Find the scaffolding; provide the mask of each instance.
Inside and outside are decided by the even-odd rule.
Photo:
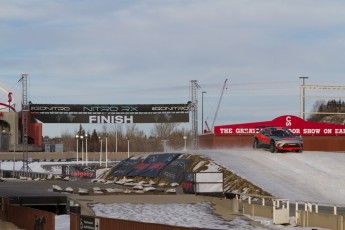
[[[192,113],[192,120],[191,118],[192,124],[192,145],[193,149],[197,149],[198,147],[198,90],[200,87],[197,82],[197,80],[191,80],[190,85],[190,91],[191,97],[190,110]]]
[[[28,101],[28,93],[27,80],[28,74],[21,74],[21,77],[19,81],[23,82],[22,83],[22,132],[23,152],[23,165],[20,171],[26,174],[30,171],[31,171],[30,167],[28,165],[28,125],[29,121],[28,120],[28,116],[30,109]]]
[[[305,93],[305,89],[316,90],[325,90],[329,92],[330,91],[345,90],[345,86],[330,86],[310,85],[304,85],[304,84],[300,86],[300,118],[304,119],[306,113],[307,114],[318,114],[337,115],[344,115],[345,113],[341,112],[306,112],[305,109],[305,99],[308,98],[319,98],[317,99],[326,98],[344,98],[344,96],[342,95],[326,96],[322,95],[306,96]]]

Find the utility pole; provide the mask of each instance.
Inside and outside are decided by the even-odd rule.
[[[300,111],[300,116],[304,121],[305,119],[305,86],[304,88],[305,84],[305,79],[306,79],[310,78],[305,76],[304,77],[300,77],[298,78],[302,79],[302,87],[301,85],[302,91],[300,99],[301,108],[300,109],[301,113]]]

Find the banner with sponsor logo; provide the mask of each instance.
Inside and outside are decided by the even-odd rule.
[[[72,165],[68,165],[67,168],[63,169],[62,171],[62,175],[66,175],[67,176],[81,178],[92,179],[96,178],[96,166],[94,165],[88,166]]]
[[[48,114],[36,113],[30,112],[31,123],[89,123],[100,124],[123,123],[170,123],[189,122],[189,113],[171,113],[149,114],[114,114],[110,115],[98,114],[67,114],[69,113],[61,114],[63,113],[55,114]]]
[[[174,153],[165,153],[161,154],[153,154],[148,156],[140,162],[134,166],[133,170],[126,175],[130,176],[134,176],[153,177],[158,177],[159,173],[169,164],[179,157],[182,154]]]
[[[183,177],[183,181],[181,185],[182,188],[184,193],[194,193],[196,192],[195,187],[196,187],[195,178],[195,173],[189,173],[185,172]]]
[[[128,176],[126,175],[134,169],[134,167],[142,160],[139,158],[137,159],[127,159],[122,161],[112,169],[112,171],[110,174],[115,177],[120,176]]]
[[[191,160],[185,159],[176,159],[164,168],[161,172],[158,177],[165,180],[170,182],[174,182],[181,183],[181,182],[183,179],[184,174],[187,170],[189,167],[191,163]]]
[[[30,104],[30,112],[53,112],[84,113],[131,113],[152,112],[189,112],[190,108],[189,104]]]
[[[345,125],[330,124],[328,123],[312,122],[306,121],[298,117],[290,115],[286,115],[275,118],[271,121],[258,122],[238,124],[218,126],[214,126],[214,134],[219,136],[224,135],[224,136],[243,135],[253,135],[259,132],[262,127],[272,126],[279,127],[283,127],[287,128],[291,131],[296,135],[309,136],[345,136]]]

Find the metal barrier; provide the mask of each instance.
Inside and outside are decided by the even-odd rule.
[[[257,216],[267,218],[273,220],[273,224],[290,224],[289,211],[290,209],[289,200],[266,196],[252,195],[242,195],[241,196],[248,200],[248,203],[241,203],[242,207],[242,213],[252,216]],[[253,204],[252,202],[253,198],[261,199],[261,204]],[[239,195],[236,195],[236,201],[240,203]],[[233,207],[240,207],[236,203]]]
[[[338,215],[338,207],[336,206],[329,206],[332,211],[329,213],[323,213],[319,212],[319,204],[317,203],[303,202],[304,204],[304,210],[299,210],[299,204],[300,203],[296,202],[295,217],[296,225],[303,227],[317,227],[329,229],[340,230],[345,230],[345,219],[343,215]]]
[[[13,205],[9,204],[9,198],[3,197],[1,200],[1,204],[0,219],[10,222],[14,224],[21,229],[55,229],[55,214],[50,212],[40,210],[22,206]]]
[[[272,219],[273,224],[292,224],[290,221],[290,203],[288,199],[281,199],[273,197],[262,196],[243,194],[236,194],[236,196],[232,197],[233,209],[234,212],[238,212],[242,211],[243,214],[262,217]],[[339,207],[327,205],[321,206],[317,203],[306,202],[295,202],[295,225],[303,227],[312,227],[339,230],[345,230],[345,219],[344,215],[338,215]],[[300,203],[303,203],[303,210],[299,210]],[[345,213],[343,209],[341,213]],[[247,200],[247,203],[242,202]],[[323,212],[320,212],[321,208]],[[252,201],[255,200],[255,203]]]
[[[4,178],[18,178],[25,177],[35,179],[35,178],[46,179],[52,173],[48,173],[30,172],[17,171],[9,170],[2,170],[3,179]]]

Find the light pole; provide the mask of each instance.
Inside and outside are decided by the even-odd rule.
[[[202,135],[204,132],[204,95],[206,92],[207,91],[202,91]]]
[[[305,79],[307,79],[310,77],[300,77],[298,78],[302,79],[302,84],[303,88],[302,95],[302,107],[301,105],[302,109],[301,107],[302,113],[301,111],[303,120],[305,119],[305,87],[304,89],[305,83]]]
[[[14,139],[14,148],[13,153],[14,151],[13,160],[13,176],[14,178],[15,166],[15,143],[16,145],[15,141],[15,137]],[[9,145],[11,145],[11,141],[12,137],[11,138],[12,134],[12,131],[9,131],[8,133],[10,140],[9,141]]]
[[[109,134],[105,133],[106,147],[106,168],[108,168],[108,154],[107,143],[108,135]]]
[[[170,140],[162,140],[163,144],[163,151],[166,152],[166,142]]]
[[[79,147],[78,148],[79,144],[79,138],[80,138],[79,134],[76,134],[75,139],[76,137],[76,150],[77,152],[76,153],[77,165],[79,165],[79,151],[78,153],[79,149],[78,151]]]
[[[187,136],[185,136],[187,135],[183,136],[184,142],[184,151],[186,151],[186,146]]]
[[[82,135],[80,135],[80,139],[82,140],[82,164],[84,167],[84,143],[83,145],[84,141],[84,136]]]
[[[126,137],[127,143],[127,158],[129,158],[129,145],[130,139]]]
[[[117,150],[118,144],[118,134],[117,127],[117,123],[115,123],[115,143],[116,141],[115,146],[115,151],[117,154],[118,148]]]
[[[0,175],[1,179],[3,176],[2,167],[1,169],[2,159],[0,159]],[[2,142],[2,137],[3,139],[6,134],[6,131],[7,130],[3,129],[1,135],[1,139],[0,139]],[[1,146],[3,149],[2,145]]]
[[[88,166],[88,135],[86,132],[85,136],[86,144],[86,153],[85,151],[86,155],[85,153],[86,157],[85,155],[86,159],[86,166]]]
[[[102,141],[103,141],[101,137],[99,137],[100,143],[101,143],[100,148],[100,157],[99,164],[101,168],[102,162]]]
[[[14,139],[14,147],[13,154],[14,152],[13,157],[13,175],[12,175],[14,179],[15,175],[15,160],[16,146],[16,135],[15,133],[13,137]],[[12,133],[10,130],[10,135],[12,135]]]

